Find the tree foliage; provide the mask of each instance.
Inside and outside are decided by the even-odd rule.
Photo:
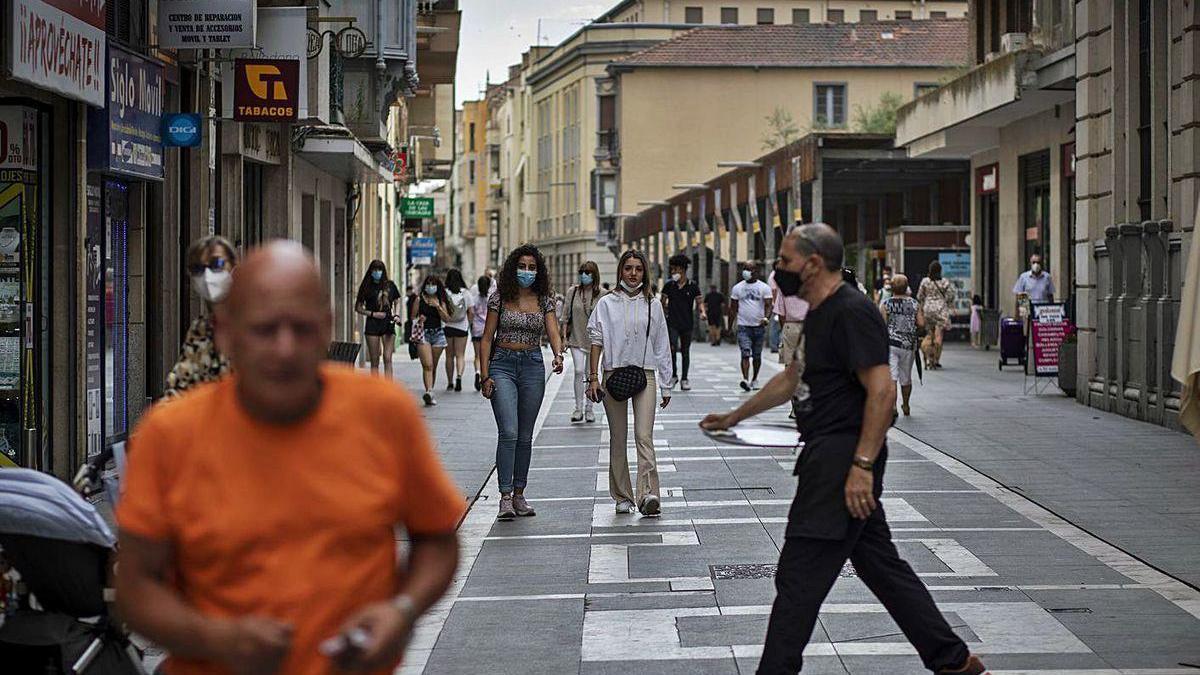
[[[763,151],[771,151],[787,145],[800,138],[800,130],[790,112],[781,107],[776,107],[771,115],[765,117],[767,128],[761,140]]]
[[[898,109],[904,104],[904,99],[898,94],[890,91],[882,94],[877,105],[864,108],[860,106],[855,106],[854,122],[854,131],[861,133],[886,134],[894,134],[896,129]]]

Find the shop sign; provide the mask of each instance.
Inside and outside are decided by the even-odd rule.
[[[401,200],[401,214],[406,218],[430,218],[434,217],[434,199],[421,197],[403,197]]]
[[[230,56],[235,59],[235,68],[222,68],[223,117],[237,120],[264,121],[288,121],[308,118],[308,44],[307,11],[303,6],[260,8],[257,12],[257,47],[253,52],[248,49],[233,49]],[[268,80],[277,82],[280,77],[288,77],[291,86],[286,86],[286,97],[292,109],[290,115],[281,117],[280,102],[274,98],[280,88],[257,79],[254,86],[271,95],[270,99],[259,98],[249,105],[271,114],[263,115],[239,116],[237,109],[239,88],[248,87],[250,83],[245,79],[246,72],[236,64],[240,61],[278,64],[279,60],[289,62],[289,66],[281,67],[278,76],[270,71],[258,71],[257,76],[266,76]]]
[[[158,0],[158,35],[160,47],[200,49],[207,48],[255,47],[256,0]]]
[[[408,247],[408,253],[411,264],[418,265],[431,265],[436,254],[436,240],[432,237],[416,237],[411,240]]]
[[[247,123],[243,125],[242,138],[242,154],[245,158],[262,163],[277,165],[282,164],[282,131],[275,125],[264,125]]]
[[[170,147],[197,147],[201,145],[202,137],[201,117],[194,113],[170,113],[163,117],[163,135],[164,145]]]
[[[1032,311],[1030,338],[1033,354],[1034,374],[1039,377],[1057,377],[1059,368],[1059,352],[1061,346],[1071,331],[1070,321],[1066,318],[1064,303],[1033,303]]]
[[[300,82],[298,61],[279,59],[236,59],[234,66],[234,101],[233,120],[244,121],[284,122],[297,119],[297,108]]]
[[[943,277],[951,283],[955,290],[955,301],[951,309],[953,315],[960,316],[969,316],[971,300],[971,256],[969,252],[940,252],[938,256],[938,260],[942,267]]]
[[[105,101],[105,52],[106,44],[104,0],[10,0],[7,58],[12,77],[58,94],[96,106],[103,106]]]
[[[158,64],[116,47],[110,47],[107,60],[109,83],[106,109],[89,111],[89,169],[148,179],[161,180],[163,176],[162,106],[163,86],[163,69]]]
[[[36,169],[36,113],[33,109],[17,106],[0,106],[0,170],[27,170],[31,171]],[[0,178],[0,181],[8,182],[7,178]],[[19,179],[11,182],[21,182]]]
[[[976,174],[976,193],[981,195],[994,193],[998,192],[999,164],[992,164],[987,166],[978,168]]]

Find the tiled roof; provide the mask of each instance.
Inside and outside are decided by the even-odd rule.
[[[861,23],[777,25],[731,25],[698,27],[655,46],[615,62],[617,69],[629,67],[803,67],[953,66],[967,63],[968,53],[968,22],[964,19],[930,19]]]

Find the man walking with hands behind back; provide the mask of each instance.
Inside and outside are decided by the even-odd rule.
[[[869,297],[842,282],[843,240],[825,224],[809,224],[793,230],[784,240],[775,279],[783,295],[800,295],[809,305],[804,327],[805,367],[802,375],[795,360],[746,403],[730,413],[708,415],[700,425],[708,430],[724,429],[790,400],[803,377],[809,389],[810,405],[797,421],[806,444],[795,468],[800,482],[790,511],[776,576],[777,591],[758,673],[768,675],[800,672],[803,663],[802,654],[816,624],[819,609],[847,559],[851,560],[860,578],[881,601],[930,670],[941,675],[983,675],[984,666],[950,628],[921,581],[895,549],[880,500],[887,454],[886,433],[891,421],[896,390],[889,374],[887,333],[880,313]]]
[[[233,364],[234,375],[151,411],[133,435],[119,512],[120,540],[116,587],[120,613],[133,628],[170,652],[167,671],[174,675],[242,673],[324,675],[337,669],[390,674],[398,663],[416,619],[442,595],[452,579],[458,560],[456,527],[465,502],[441,466],[415,400],[391,382],[324,363],[333,324],[328,299],[311,256],[295,242],[275,242],[252,253],[236,273],[230,293],[216,315],[216,339]],[[397,560],[396,529],[403,526],[411,540],[407,560]]]

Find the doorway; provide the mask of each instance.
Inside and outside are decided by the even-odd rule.
[[[979,214],[982,249],[980,257],[984,307],[995,308],[999,307],[999,281],[998,277],[999,239],[999,198],[996,192],[979,196]]]

